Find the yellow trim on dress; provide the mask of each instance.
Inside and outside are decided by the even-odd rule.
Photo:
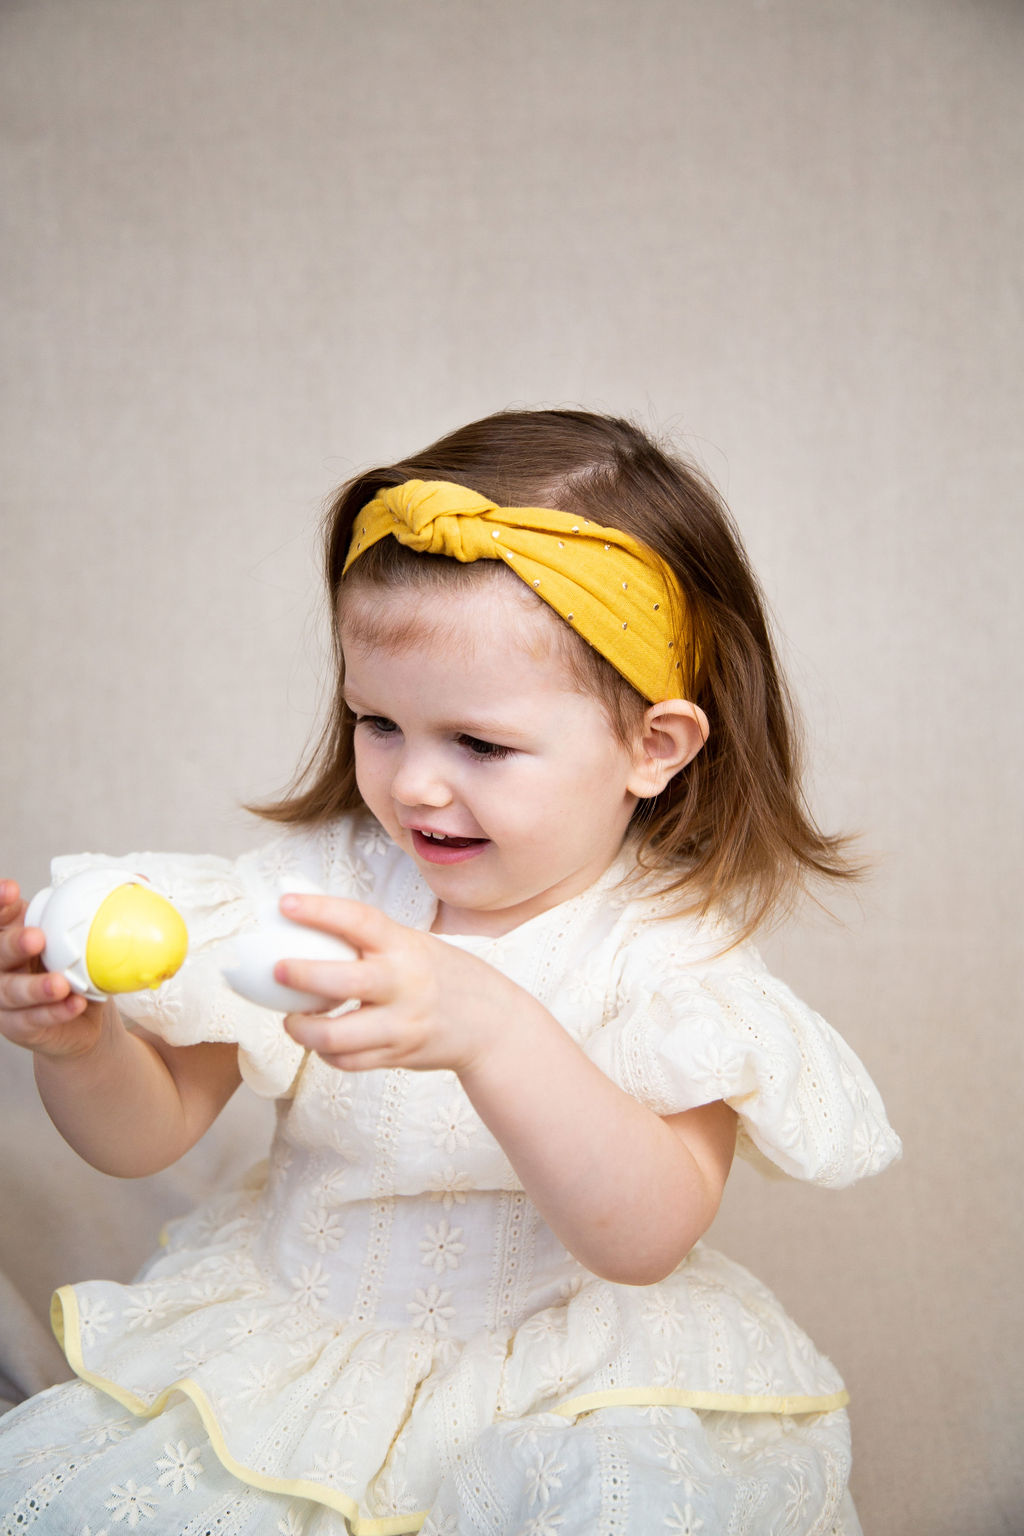
[[[227,1470],[241,1482],[268,1493],[302,1498],[325,1506],[345,1516],[354,1536],[409,1536],[420,1529],[429,1511],[391,1517],[361,1516],[356,1502],[349,1496],[309,1480],[272,1477],[238,1461],[228,1449],[210,1400],[200,1385],[188,1376],[171,1383],[149,1405],[134,1393],[86,1368],[82,1351],[80,1316],[75,1288],[66,1285],[55,1290],[51,1303],[51,1327],[74,1373],[137,1416],[151,1419],[162,1412],[175,1391],[189,1399],[197,1410],[216,1456]],[[621,1388],[575,1396],[549,1410],[566,1418],[573,1418],[607,1406],[677,1406],[697,1410],[791,1415],[828,1412],[844,1407],[850,1399],[845,1390],[825,1396],[762,1396],[656,1388]]]
[[[701,1411],[715,1411],[735,1413],[765,1413],[785,1415],[817,1414],[845,1407],[849,1402],[849,1393],[844,1389],[828,1395],[776,1395],[738,1394],[665,1388],[630,1388],[626,1387],[584,1394],[567,1400],[549,1411],[568,1418],[586,1414],[599,1408],[617,1406],[675,1406]]]

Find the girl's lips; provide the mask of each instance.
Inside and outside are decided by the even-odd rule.
[[[461,862],[474,857],[482,852],[488,844],[488,839],[451,839],[443,842],[432,839],[417,829],[411,829],[414,849],[418,856],[431,864],[446,865]]]

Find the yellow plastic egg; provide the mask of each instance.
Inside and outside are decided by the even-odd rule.
[[[187,927],[175,906],[140,877],[109,866],[80,871],[56,887],[39,892],[27,908],[26,925],[42,928],[46,941],[41,961],[47,970],[65,975],[74,990],[97,1002],[110,995],[157,987],[177,972],[186,957],[188,942]]]
[[[89,928],[85,957],[86,969],[94,985],[105,993],[120,993],[155,988],[178,971],[186,956],[188,943],[187,929],[178,911],[164,897],[141,883],[118,886],[100,905]]]

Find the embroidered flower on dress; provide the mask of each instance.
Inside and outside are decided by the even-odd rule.
[[[108,1330],[114,1318],[114,1314],[103,1299],[98,1297],[78,1296],[79,1318],[82,1342],[87,1345],[91,1345]]]
[[[542,1339],[565,1335],[566,1325],[566,1315],[561,1309],[547,1308],[535,1314],[524,1323],[518,1331],[517,1338],[522,1339]]]
[[[419,1501],[410,1488],[404,1476],[393,1466],[389,1465],[375,1478],[374,1491],[389,1515],[406,1515],[416,1511]]]
[[[540,1432],[537,1426],[533,1423],[526,1421],[507,1427],[503,1426],[504,1437],[510,1445],[519,1448],[525,1446],[532,1448],[536,1446]]]
[[[431,1182],[428,1187],[434,1200],[441,1201],[445,1210],[451,1210],[454,1204],[465,1204],[467,1192],[473,1187],[469,1173],[464,1170],[457,1170],[450,1163]]]
[[[561,1397],[576,1383],[576,1376],[572,1369],[568,1354],[563,1344],[551,1349],[547,1358],[537,1372],[537,1385],[539,1393],[545,1396]]]
[[[564,1517],[559,1509],[550,1507],[533,1516],[522,1529],[522,1536],[557,1536],[564,1525]]]
[[[152,1489],[148,1486],[139,1487],[133,1479],[127,1479],[124,1483],[111,1485],[110,1491],[111,1497],[106,1500],[106,1507],[117,1522],[127,1522],[130,1529],[136,1529],[141,1519],[149,1519],[154,1516],[157,1505],[152,1496]]]
[[[349,1076],[323,1064],[322,1069],[318,1070],[315,1083],[317,1097],[330,1114],[337,1118],[348,1118],[353,1106],[353,1086]]]
[[[689,1472],[691,1464],[690,1459],[685,1450],[684,1444],[677,1435],[663,1430],[652,1435],[652,1444],[670,1473],[670,1480],[674,1483],[681,1481],[683,1475]]]
[[[704,1528],[704,1522],[695,1513],[689,1500],[681,1511],[675,1502],[663,1528],[674,1536],[694,1536]]]
[[[128,1432],[135,1420],[123,1418],[103,1423],[83,1432],[82,1439],[84,1444],[100,1448],[118,1443]]]
[[[130,1330],[151,1327],[162,1319],[175,1303],[166,1297],[161,1297],[150,1287],[139,1287],[134,1291],[133,1300],[125,1307],[124,1320]]]
[[[51,1459],[56,1455],[62,1456],[73,1452],[73,1447],[65,1443],[52,1444],[48,1443],[33,1446],[26,1451],[19,1453],[15,1459],[19,1468],[28,1468]]]
[[[754,1449],[757,1443],[755,1436],[751,1432],[750,1427],[741,1415],[722,1415],[719,1437],[720,1441],[729,1451],[741,1456]]]
[[[336,1439],[340,1439],[357,1434],[359,1430],[368,1420],[368,1412],[355,1399],[353,1395],[345,1395],[323,1409],[322,1414],[324,1425]]]
[[[450,1227],[447,1219],[442,1219],[436,1226],[426,1225],[424,1238],[419,1245],[422,1255],[421,1263],[433,1268],[436,1273],[441,1274],[447,1269],[456,1269],[465,1250],[465,1244],[460,1241],[463,1229],[459,1227]]]
[[[802,1473],[798,1466],[790,1468],[785,1488],[787,1528],[795,1528],[810,1498],[814,1481],[813,1474],[808,1475],[809,1470],[805,1466]]]
[[[205,1366],[210,1356],[210,1348],[192,1347],[183,1351],[176,1364],[176,1370],[188,1374]]]
[[[342,1460],[339,1452],[334,1450],[317,1455],[306,1475],[311,1480],[328,1483],[338,1487],[350,1485],[356,1476],[352,1460]]]
[[[247,1376],[241,1383],[237,1396],[237,1400],[252,1407],[257,1407],[271,1397],[275,1392],[277,1381],[277,1374],[270,1364],[251,1365]]]
[[[199,1447],[189,1447],[185,1441],[180,1441],[175,1444],[166,1443],[164,1447],[165,1456],[155,1464],[161,1474],[158,1479],[159,1484],[169,1488],[176,1495],[195,1489],[197,1477],[202,1476],[205,1470],[201,1460]]]
[[[374,821],[368,821],[364,829],[356,839],[356,845],[360,852],[367,856],[382,855],[386,854],[392,845],[390,839],[378,822]]]
[[[457,1516],[449,1514],[442,1517],[434,1522],[434,1536],[460,1536]]]
[[[566,1470],[566,1464],[556,1460],[555,1453],[546,1456],[542,1455],[525,1473],[525,1482],[531,1503],[539,1503],[545,1506],[549,1504],[553,1492],[562,1486],[561,1474]]]
[[[345,1367],[343,1378],[346,1383],[361,1384],[380,1376],[383,1368],[379,1362],[363,1357],[357,1357],[350,1360]]]
[[[643,1319],[650,1324],[653,1333],[660,1338],[680,1337],[685,1331],[685,1325],[678,1302],[672,1296],[664,1294],[657,1289],[652,1289],[642,1312]]]
[[[318,1310],[327,1297],[329,1289],[327,1270],[318,1262],[311,1266],[302,1266],[297,1277],[292,1278],[291,1283],[295,1299],[301,1305]]]
[[[772,1339],[771,1333],[763,1317],[753,1310],[753,1307],[748,1305],[748,1309],[741,1313],[740,1320],[740,1326],[752,1349],[760,1353],[766,1351],[771,1347]]]
[[[321,1206],[328,1208],[336,1204],[341,1204],[346,1201],[345,1186],[347,1179],[347,1170],[339,1168],[333,1168],[319,1177],[313,1186],[315,1194]]]
[[[772,1396],[775,1390],[775,1381],[771,1373],[762,1362],[756,1361],[751,1364],[746,1373],[745,1386],[746,1393],[753,1395]]]
[[[254,1310],[245,1314],[236,1314],[233,1323],[226,1329],[226,1340],[233,1345],[238,1345],[248,1338],[264,1337],[273,1327],[274,1319],[271,1313]]]
[[[299,1226],[305,1240],[321,1254],[336,1251],[340,1245],[344,1230],[343,1224],[338,1216],[323,1207],[316,1207],[308,1213]]]
[[[475,1113],[466,1102],[456,1099],[440,1110],[430,1122],[433,1145],[449,1154],[469,1146],[470,1140],[478,1134],[479,1123]]]
[[[373,884],[371,871],[364,861],[350,853],[339,851],[332,861],[332,868],[330,872],[330,884],[336,887],[340,885],[346,895],[350,895],[355,899],[363,899],[371,893]]]
[[[450,1319],[455,1315],[455,1309],[450,1303],[452,1294],[451,1290],[443,1291],[435,1283],[426,1289],[418,1289],[414,1294],[414,1299],[406,1305],[411,1317],[412,1326],[433,1334],[447,1333]]]

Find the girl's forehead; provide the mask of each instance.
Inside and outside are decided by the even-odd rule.
[[[560,660],[561,620],[502,566],[495,566],[495,577],[439,589],[414,586],[392,587],[358,584],[342,592],[339,604],[339,629],[343,650],[356,649],[392,653],[438,646],[451,653],[469,656],[482,652],[523,650],[536,660]]]

